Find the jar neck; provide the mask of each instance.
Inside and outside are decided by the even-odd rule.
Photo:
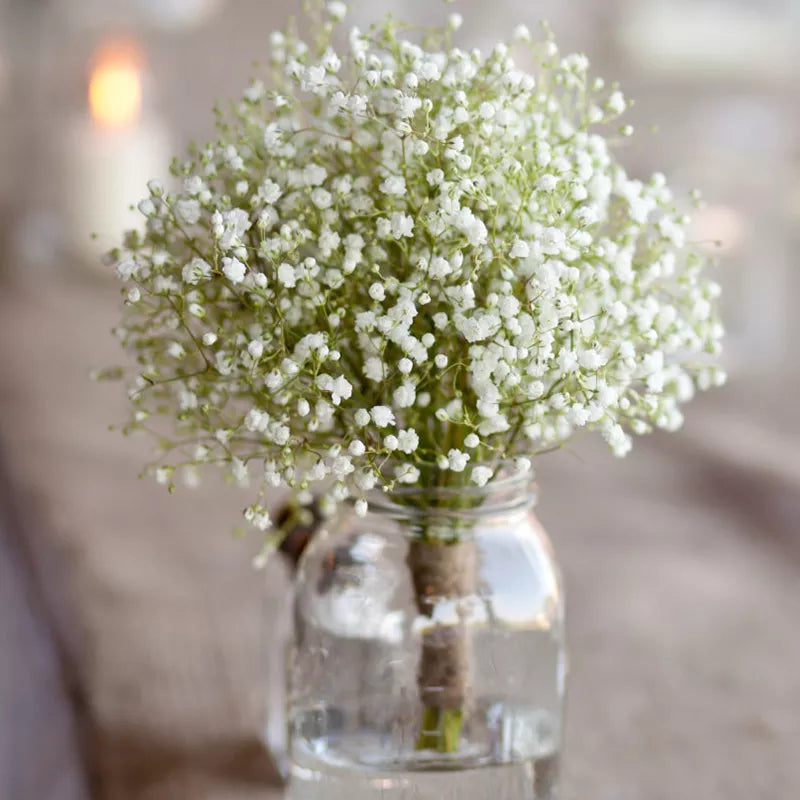
[[[414,520],[454,519],[473,520],[530,508],[537,502],[537,490],[533,473],[516,471],[511,463],[492,465],[495,477],[482,487],[469,482],[469,476],[462,473],[435,469],[422,473],[419,484],[404,486],[396,486],[389,490],[376,490],[368,498],[370,512],[393,517]]]

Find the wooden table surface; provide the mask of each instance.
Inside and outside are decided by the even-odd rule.
[[[93,796],[102,800],[267,800],[281,795],[258,738],[264,717],[263,671],[270,639],[270,613],[284,585],[250,568],[251,547],[228,536],[243,501],[238,492],[215,485],[169,497],[162,486],[135,480],[146,446],[107,431],[107,425],[123,418],[122,391],[115,385],[93,385],[85,379],[91,366],[118,358],[109,330],[116,316],[116,286],[75,276],[3,286],[0,295],[0,436],[24,523],[24,552],[33,574],[27,591],[20,582],[26,566],[0,548],[0,768],[28,776],[45,768],[64,777],[29,793],[4,774],[0,779],[2,800],[80,800],[80,766]],[[587,440],[576,455],[553,455],[540,465],[541,517],[550,531],[566,574],[572,661],[564,800],[786,800],[800,796],[800,482],[793,444],[716,412],[721,399],[696,404],[681,435],[639,441],[631,458],[619,463]],[[32,589],[44,609],[45,624],[28,618],[25,603],[5,601],[13,579],[17,599]],[[59,695],[52,665],[60,665],[75,706],[75,723]],[[11,696],[28,721],[21,731],[7,715]],[[49,627],[56,631],[60,662],[46,641]],[[27,669],[48,651],[47,670]],[[36,628],[41,646],[25,646]],[[25,676],[40,683],[41,691],[26,687]]]

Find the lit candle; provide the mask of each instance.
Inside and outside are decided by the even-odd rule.
[[[117,243],[123,230],[142,224],[141,214],[130,208],[147,194],[146,184],[150,178],[164,178],[169,165],[170,149],[166,129],[156,117],[143,113],[142,94],[142,59],[138,48],[130,42],[111,41],[100,48],[93,61],[88,88],[89,114],[73,121],[67,132],[64,219],[69,242],[78,254],[96,261],[100,253]],[[91,234],[98,234],[94,242]]]

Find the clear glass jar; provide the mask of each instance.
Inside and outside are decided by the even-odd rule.
[[[467,797],[500,800],[553,800],[556,796],[566,674],[563,591],[549,541],[533,512],[536,495],[528,475],[503,478],[484,488],[403,489],[372,498],[366,518],[349,512],[322,525],[303,554],[297,574],[293,640],[289,662],[290,793],[293,800],[436,800]]]

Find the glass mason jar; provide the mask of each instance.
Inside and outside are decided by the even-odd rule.
[[[536,496],[529,474],[500,478],[484,488],[403,488],[371,498],[367,515],[360,519],[352,510],[321,525],[302,556],[296,577],[293,640],[290,645],[288,701],[290,796],[295,800],[436,800],[465,797],[498,800],[555,800],[566,680],[563,591],[548,538],[533,513]]]

